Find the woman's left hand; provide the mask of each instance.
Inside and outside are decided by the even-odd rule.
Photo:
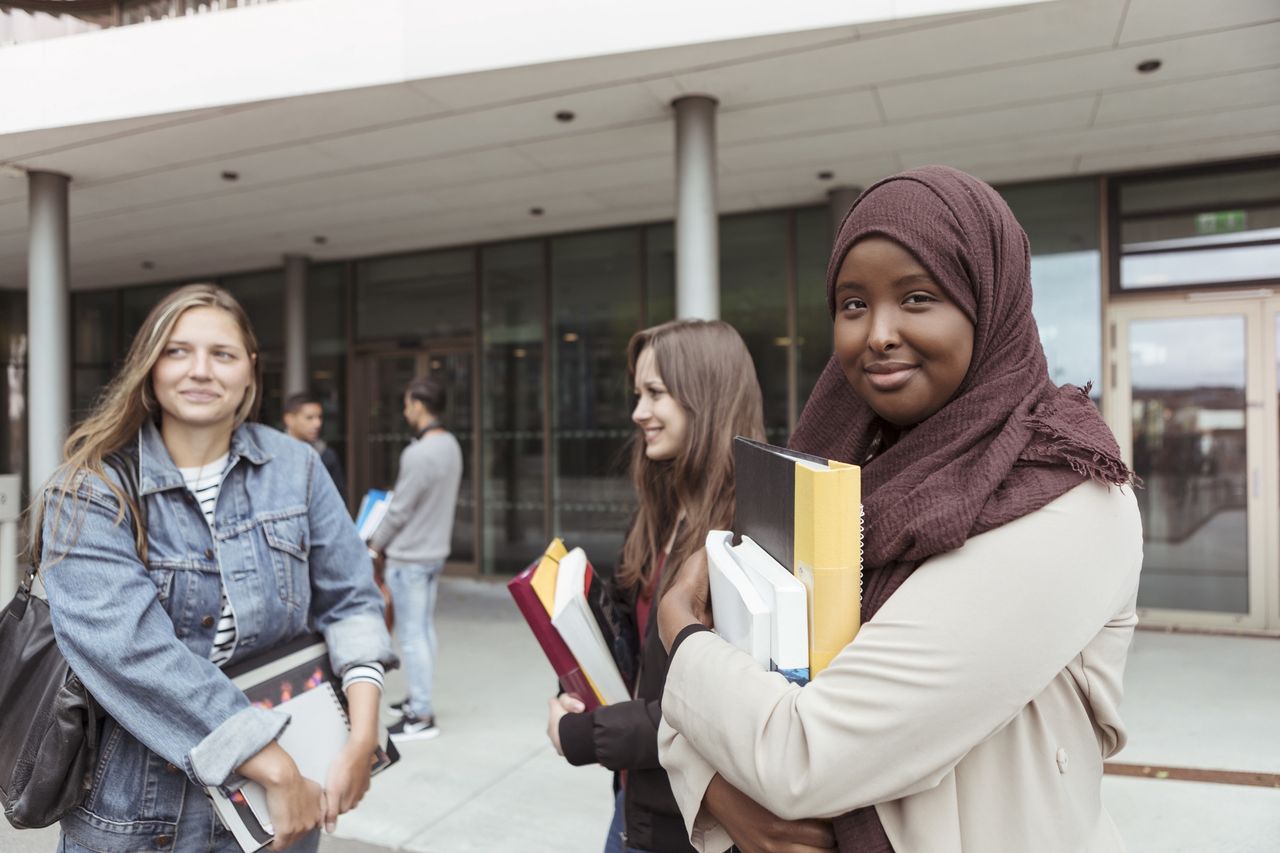
[[[327,832],[332,833],[336,827],[338,816],[355,808],[369,789],[374,745],[350,740],[335,759],[329,769],[325,787],[324,825]]]
[[[659,603],[657,620],[660,638],[665,649],[669,652],[676,637],[684,628],[693,623],[712,625],[706,549],[700,549],[681,565],[676,578]]]
[[[559,734],[559,727],[561,719],[567,714],[585,712],[587,706],[576,697],[570,694],[562,694],[549,700],[548,711],[548,722],[547,735],[558,755],[564,754]]]

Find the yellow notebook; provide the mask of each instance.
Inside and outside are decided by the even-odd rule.
[[[794,531],[795,574],[806,587],[809,609],[810,677],[816,676],[856,636],[860,623],[861,583],[861,532],[860,467],[829,460],[826,470],[819,470],[803,464],[795,464]]]

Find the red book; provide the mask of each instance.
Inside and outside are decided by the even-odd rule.
[[[589,711],[600,705],[598,697],[559,633],[552,624],[550,615],[532,586],[533,577],[542,561],[541,557],[506,584],[508,589],[556,674],[564,691],[580,699]]]

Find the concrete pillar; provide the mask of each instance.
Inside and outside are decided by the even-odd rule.
[[[29,483],[33,493],[51,476],[62,461],[62,447],[67,434],[71,400],[71,345],[70,328],[68,195],[69,177],[47,172],[30,172],[29,178],[28,337],[29,342],[28,359],[29,413],[28,417]]]
[[[309,260],[305,255],[285,255],[284,320],[285,361],[284,368],[284,391],[286,395],[308,391],[310,383],[309,377],[306,320],[306,290]]]
[[[828,191],[829,214],[832,225],[833,236],[838,233],[842,221],[857,199],[861,192],[861,187],[837,186]]]
[[[715,126],[716,100],[705,96],[686,96],[673,102],[676,114],[676,169],[677,185],[676,234],[676,318],[719,319],[718,237],[718,216],[716,200],[717,171]]]

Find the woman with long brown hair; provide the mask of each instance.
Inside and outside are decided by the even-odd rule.
[[[277,850],[315,851],[320,825],[332,829],[339,814],[353,808],[368,788],[384,665],[394,661],[366,551],[314,449],[252,421],[261,397],[260,356],[249,318],[229,292],[200,283],[171,292],[150,312],[132,343],[124,364],[91,414],[66,441],[65,462],[33,502],[33,555],[41,567],[58,646],[106,714],[93,785],[81,805],[62,819],[59,852],[125,853],[145,848],[196,853],[230,853],[240,848],[213,813],[205,788],[255,781],[265,787]],[[221,668],[295,639],[311,630],[322,631],[348,700],[351,735],[322,786],[301,776],[293,759],[275,742],[290,719],[281,711],[254,707]]]
[[[556,748],[574,765],[600,764],[616,772],[617,803],[605,850],[687,851],[689,847],[665,771],[658,762],[657,731],[666,662],[654,623],[654,604],[690,556],[700,550],[709,530],[731,528],[734,509],[732,440],[737,435],[763,439],[761,394],[751,358],[739,334],[727,322],[675,321],[638,332],[628,344],[628,369],[636,399],[632,418],[637,428],[632,448],[631,473],[639,503],[611,588],[620,611],[632,618],[639,654],[635,699],[583,713],[583,703],[566,694],[550,701],[548,734]]]

